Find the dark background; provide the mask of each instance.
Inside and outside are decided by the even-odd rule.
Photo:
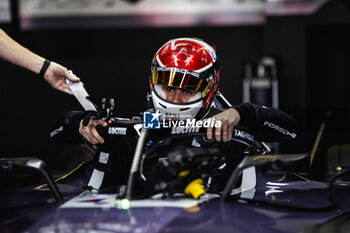
[[[88,92],[96,98],[106,96],[115,97],[120,116],[131,116],[145,109],[149,70],[151,59],[159,47],[169,39],[177,37],[198,37],[215,43],[223,68],[223,81],[221,85],[221,91],[232,104],[240,104],[242,100],[242,80],[244,72],[244,63],[249,59],[270,55],[277,59],[280,94],[280,108],[297,118],[300,129],[297,142],[281,145],[281,152],[298,153],[310,151],[325,113],[330,110],[333,114],[328,122],[326,134],[322,142],[323,147],[338,143],[349,141],[350,122],[350,59],[349,12],[345,1],[332,1],[327,3],[314,15],[300,16],[269,16],[264,25],[211,27],[203,26],[193,27],[149,28],[111,28],[61,29],[48,29],[21,31],[16,15],[10,24],[0,24],[1,28],[22,45],[50,60],[55,61],[74,71],[83,81]],[[0,114],[1,124],[0,157],[23,156],[31,156],[43,158],[53,167],[58,157],[68,146],[51,141],[49,134],[56,120],[67,111],[81,108],[74,97],[54,90],[45,82],[39,79],[32,73],[4,61],[0,60]]]

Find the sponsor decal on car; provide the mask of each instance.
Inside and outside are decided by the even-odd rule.
[[[123,127],[109,127],[108,132],[109,135],[126,135],[127,128]]]
[[[238,130],[239,129],[234,129],[234,134],[236,137],[240,137],[251,141],[254,140],[254,136],[244,131]]]

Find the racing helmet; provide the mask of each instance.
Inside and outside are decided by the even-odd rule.
[[[217,92],[220,79],[221,67],[216,54],[215,47],[200,39],[196,38],[177,38],[167,42],[158,50],[153,58],[151,66],[150,85],[151,94],[154,110],[161,112],[163,119],[173,119],[182,120],[192,118],[200,119],[204,117],[210,108]],[[166,95],[163,87],[165,86],[187,90],[196,91],[196,94],[189,99],[187,103],[174,103],[166,100]]]

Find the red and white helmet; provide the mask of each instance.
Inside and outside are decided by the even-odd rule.
[[[220,79],[221,67],[217,58],[215,48],[202,40],[195,38],[178,38],[169,41],[162,46],[156,53],[152,61],[150,81],[151,94],[154,108],[162,113],[163,118],[168,119],[182,119],[195,118],[200,119],[205,116],[212,104],[218,89]],[[187,90],[198,91],[187,103],[175,103],[167,101],[163,87],[163,85]]]

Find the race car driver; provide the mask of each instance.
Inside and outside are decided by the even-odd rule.
[[[226,177],[242,157],[233,155],[230,143],[235,125],[239,123],[249,128],[258,140],[267,141],[285,141],[292,140],[296,137],[295,131],[295,120],[287,114],[276,109],[259,106],[249,103],[242,104],[228,109],[222,110],[212,106],[218,90],[221,77],[221,66],[214,46],[200,39],[194,38],[178,38],[166,42],[156,53],[152,61],[150,79],[150,93],[153,110],[159,112],[163,118],[174,121],[192,119],[208,121],[212,119],[221,123],[219,127],[213,127],[209,126],[206,130],[207,141],[211,141],[223,150],[229,164],[226,168]],[[105,120],[99,119],[98,113],[69,112],[57,127],[52,136],[58,140],[81,141],[84,137],[89,143],[97,145],[104,150],[108,150],[112,154],[116,154],[113,164],[101,169],[112,170],[118,173],[113,175],[114,179],[118,177],[120,181],[114,183],[122,184],[126,182],[128,173],[131,163],[133,147],[126,141],[113,142],[112,144],[100,135],[97,129],[98,126],[107,127],[114,119]]]
[[[180,38],[169,41],[160,48],[155,55],[152,62],[150,79],[151,93],[154,109],[160,111],[164,117],[177,118],[194,118],[199,119],[211,117],[222,123],[220,127],[214,129],[210,126],[207,130],[207,136],[210,140],[214,133],[216,141],[222,141],[226,142],[231,139],[234,126],[240,122],[246,126],[251,127],[263,124],[262,127],[267,129],[272,128],[279,129],[275,133],[288,132],[293,132],[293,128],[295,124],[294,120],[289,116],[281,112],[270,108],[262,107],[258,107],[251,104],[244,104],[218,113],[217,109],[212,108],[212,103],[218,90],[221,76],[221,67],[214,48],[207,43],[199,39],[187,38]],[[101,120],[91,120],[87,126],[80,125],[79,132],[83,136],[92,144],[104,143],[104,139],[100,136],[96,130],[97,125],[107,126],[107,123]],[[267,123],[261,119],[266,119]]]

